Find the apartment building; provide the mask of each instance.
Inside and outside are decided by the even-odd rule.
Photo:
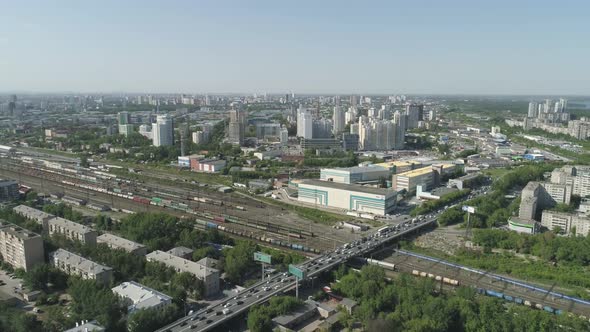
[[[84,279],[93,280],[106,285],[111,282],[113,272],[112,268],[99,264],[73,253],[63,249],[59,249],[50,254],[50,263],[60,270],[69,275],[77,275]]]
[[[49,235],[52,236],[55,234],[60,234],[71,240],[76,240],[86,244],[92,245],[96,245],[97,239],[97,232],[91,228],[87,226],[82,225],[60,217],[57,217],[48,221],[49,231]]]
[[[542,214],[541,225],[547,229],[552,230],[558,227],[564,234],[569,235],[575,233],[577,235],[588,236],[590,229],[590,219],[586,216],[581,214],[560,212],[549,210],[544,210]]]
[[[145,309],[160,309],[171,303],[172,303],[172,297],[148,287],[133,281],[128,282],[124,282],[112,289],[112,291],[120,297],[128,306],[127,311],[129,315],[138,310]]]
[[[112,234],[106,233],[98,236],[96,240],[97,244],[106,244],[110,248],[123,250],[130,253],[140,256],[145,256],[147,253],[147,248],[143,245]]]
[[[187,272],[192,274],[204,282],[204,290],[205,296],[209,296],[219,292],[219,284],[220,274],[219,270],[211,268],[183,258],[158,250],[150,253],[146,256],[146,260],[153,262],[159,262],[169,267],[171,267],[178,272]]]
[[[44,250],[42,237],[38,234],[29,231],[17,225],[0,220],[0,252],[2,259],[14,268],[21,268],[27,272],[34,266],[44,262]]]
[[[48,221],[56,217],[51,214],[42,211],[25,205],[20,205],[13,208],[13,211],[17,214],[23,217],[34,221],[43,226],[43,230],[48,230]]]

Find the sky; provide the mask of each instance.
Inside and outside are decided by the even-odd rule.
[[[59,1],[0,0],[0,91],[46,92],[239,93],[303,93],[509,94],[590,95],[590,1],[459,0],[365,1],[297,0],[287,1],[223,0],[163,1],[141,0]]]

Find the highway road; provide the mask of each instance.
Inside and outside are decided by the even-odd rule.
[[[270,276],[267,280],[261,281],[231,298],[191,314],[159,330],[161,332],[187,332],[208,331],[239,315],[248,310],[248,308],[256,304],[266,302],[270,297],[294,289],[296,281],[294,277],[283,272]],[[362,256],[382,246],[391,241],[435,223],[436,219],[423,219],[413,223],[405,222],[395,226],[387,226],[363,239],[348,243],[330,252],[307,261],[297,267],[306,273],[308,278],[312,278],[337,266],[356,256]]]

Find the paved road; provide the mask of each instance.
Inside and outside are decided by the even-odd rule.
[[[269,279],[260,282],[241,292],[236,296],[187,316],[157,331],[164,332],[178,332],[207,331],[246,311],[253,305],[265,302],[271,297],[295,288],[295,278],[285,273],[272,275]],[[348,243],[331,252],[314,258],[298,266],[301,270],[306,272],[307,277],[313,277],[330,270],[353,257],[364,255],[380,247],[393,240],[432,224],[436,219],[425,219],[413,223],[407,222],[394,226],[387,226],[363,239]]]

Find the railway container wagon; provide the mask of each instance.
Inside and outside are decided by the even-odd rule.
[[[419,276],[420,274],[421,273],[417,270],[412,270],[412,275]]]
[[[499,298],[504,298],[504,294],[500,292],[498,292],[491,290],[486,290],[486,294],[490,296],[493,296]]]
[[[504,295],[504,299],[508,301],[513,302],[514,300],[514,298],[512,296],[508,295]]]
[[[207,228],[212,228],[217,229],[218,227],[218,225],[214,223],[210,222],[207,222],[206,225]]]
[[[225,217],[219,216],[217,216],[212,219],[218,222],[225,222]]]
[[[543,306],[543,310],[550,313],[555,313],[555,309],[549,306]]]
[[[518,304],[523,304],[523,299],[519,298],[514,298],[514,302]]]
[[[137,196],[136,196],[132,198],[133,201],[141,204],[148,205],[150,204],[150,200],[149,199]]]

